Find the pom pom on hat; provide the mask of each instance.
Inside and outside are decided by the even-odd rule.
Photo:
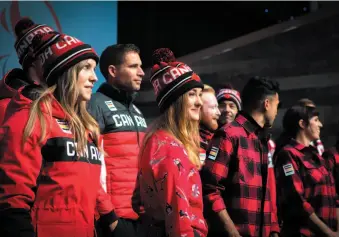
[[[52,28],[43,24],[37,24],[33,22],[30,18],[26,17],[23,17],[25,18],[21,18],[16,24],[15,27],[16,41],[14,46],[18,56],[20,65],[23,65],[23,61],[26,56],[27,53],[29,53],[29,48],[31,45],[34,36],[38,34],[42,34],[54,31]]]
[[[152,63],[155,64],[160,64],[160,62],[165,62],[169,63],[170,62],[175,62],[176,60],[176,59],[173,52],[168,48],[159,48],[153,52],[152,59]]]
[[[27,17],[24,17],[18,21],[15,26],[15,34],[17,39],[22,37],[24,33],[26,33],[31,27],[35,25],[35,24],[31,19]]]
[[[203,88],[204,86],[199,76],[195,73],[192,70],[189,66],[181,62],[177,62],[172,51],[167,48],[161,48],[154,51],[152,58],[154,64],[151,71],[151,75],[150,82],[152,83],[155,93],[157,102],[161,112],[165,111],[167,108],[181,96],[190,90],[194,88]]]

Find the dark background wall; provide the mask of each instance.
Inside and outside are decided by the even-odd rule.
[[[339,112],[339,43],[339,8],[337,4],[325,2],[320,5],[304,5],[308,2],[274,5],[267,5],[263,2],[259,4],[251,3],[228,3],[231,5],[220,6],[205,4],[206,12],[210,11],[214,13],[213,19],[208,17],[197,10],[188,14],[183,18],[170,13],[176,9],[185,15],[183,9],[188,8],[175,6],[158,8],[157,18],[148,17],[148,21],[154,21],[146,32],[138,31],[143,37],[134,37],[140,41],[145,69],[148,74],[151,52],[157,47],[170,47],[179,59],[192,67],[201,77],[204,82],[211,85],[216,89],[223,84],[231,82],[235,88],[240,90],[249,78],[254,75],[267,76],[280,82],[282,91],[280,96],[284,106],[279,113],[273,128],[273,136],[278,136],[281,131],[281,121],[286,109],[295,103],[298,99],[306,97],[312,99],[318,106],[324,126],[322,133],[322,141],[328,146],[334,143],[338,128]],[[151,85],[146,74],[137,103],[150,123],[159,114]],[[195,25],[191,22],[201,22],[188,20],[189,26],[185,25],[184,20],[198,18],[207,22]],[[129,38],[119,34],[120,40]],[[153,10],[153,5],[148,3],[147,7]],[[269,14],[264,13],[265,8],[269,9]],[[316,11],[310,13],[312,6]],[[212,22],[219,19],[218,24]],[[258,24],[250,23],[257,20]],[[241,30],[236,27],[238,23]],[[302,7],[307,7],[306,11]],[[165,18],[162,22],[161,17]]]

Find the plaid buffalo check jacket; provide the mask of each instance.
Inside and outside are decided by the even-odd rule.
[[[338,144],[334,147],[330,148],[326,150],[325,151],[322,155],[328,167],[332,173],[335,180],[336,189],[337,195],[339,192],[339,144]]]
[[[271,193],[269,181],[275,177],[267,177],[275,174],[272,172],[268,172],[268,137],[262,128],[247,114],[240,112],[232,123],[226,125],[216,132],[208,149],[205,164],[201,172],[201,176],[203,184],[203,191],[206,208],[216,212],[226,209],[230,217],[234,223],[241,236],[253,236],[267,237],[274,232],[279,232],[276,209],[271,202]]]
[[[292,139],[289,144],[284,147],[276,156],[276,166],[275,164],[277,183],[277,191],[279,199],[279,211],[283,224],[282,231],[285,237],[300,234],[307,236],[322,236],[314,231],[309,224],[309,216],[314,213],[333,231],[337,231],[337,221],[336,208],[339,204],[336,192],[334,179],[323,158],[320,156],[315,148],[311,146],[307,147]]]

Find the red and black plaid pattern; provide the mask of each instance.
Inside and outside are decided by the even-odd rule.
[[[277,185],[277,191],[279,199],[279,211],[283,224],[283,231],[289,236],[297,234],[301,234],[305,236],[319,236],[319,233],[314,232],[308,224],[309,216],[314,213],[330,228],[335,232],[337,228],[337,223],[336,208],[338,205],[338,201],[335,189],[335,185],[333,177],[327,168],[323,159],[318,153],[316,149],[312,146],[306,147],[292,139],[289,144],[284,147],[277,155],[276,171]]]
[[[339,145],[336,145],[338,146],[325,150],[325,151],[322,155],[322,156],[324,159],[335,180],[336,189],[337,195],[339,192]]]
[[[268,237],[271,232],[279,232],[276,213],[272,210],[271,194],[268,176],[275,173],[268,173],[268,152],[266,132],[249,116],[240,112],[232,123],[226,125],[219,130],[213,137],[207,153],[205,164],[201,172],[201,176],[203,184],[203,191],[206,207],[218,212],[226,208],[229,215],[236,226],[241,236],[259,236]]]
[[[212,138],[214,133],[213,133],[206,128],[202,125],[200,125],[200,131],[199,129],[200,137],[200,155],[199,153],[201,163],[204,164],[204,162],[206,158],[206,152],[209,144]]]

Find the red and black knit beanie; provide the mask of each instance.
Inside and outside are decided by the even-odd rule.
[[[224,85],[226,86],[222,87],[221,88],[218,92],[216,96],[219,104],[222,100],[226,100],[233,101],[236,105],[239,111],[240,109],[241,111],[241,105],[242,103],[240,94],[237,90],[233,89],[233,87],[229,85]]]
[[[15,27],[16,41],[14,46],[17,53],[17,55],[19,59],[19,63],[23,66],[23,62],[29,51],[29,48],[35,35],[40,34],[42,34],[54,31],[52,28],[46,25],[42,24],[37,24],[33,22],[30,18],[26,17],[23,17],[25,18],[22,18],[16,23]]]
[[[64,34],[62,34],[55,39],[54,40],[55,34],[53,32],[42,35],[36,36],[33,40],[33,50],[35,57],[39,58],[43,69],[43,76],[48,86],[54,85],[60,75],[70,68],[83,60],[93,58],[98,64],[99,58],[95,51],[90,45],[86,44],[74,37]]]
[[[166,48],[160,48],[155,50],[152,56],[153,64],[150,81],[152,84],[155,92],[157,104],[161,112],[165,111],[166,109],[182,95],[194,88],[203,88],[204,86],[199,76],[195,73],[192,70],[189,66],[183,63],[176,60],[174,54],[170,49]]]

